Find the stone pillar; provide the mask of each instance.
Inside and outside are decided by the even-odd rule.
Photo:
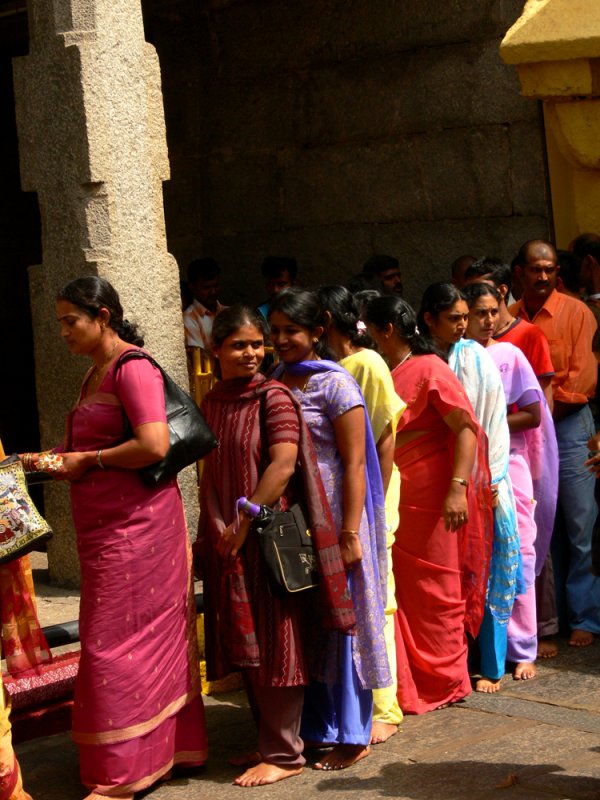
[[[149,348],[182,386],[187,382],[177,263],[167,251],[163,211],[162,182],[169,178],[169,170],[158,59],[152,46],[145,42],[140,0],[29,0],[30,54],[14,61],[15,93],[23,190],[37,192],[42,220],[43,264],[29,268],[34,329],[37,391],[43,447],[53,446],[63,439],[65,413],[76,399],[80,378],[89,364],[68,354],[58,335],[54,300],[57,289],[72,278],[95,273],[113,282],[120,295],[127,318],[140,324]],[[57,533],[49,548],[51,578],[66,585],[78,582],[78,571],[67,491],[63,485],[51,485],[46,494],[47,514]],[[197,518],[197,495],[194,468],[187,470],[181,481],[191,527]]]
[[[566,247],[571,240],[580,233],[588,231],[600,233],[600,80],[600,17],[597,0],[528,0],[521,17],[507,33],[501,45],[501,55],[507,63],[515,65],[519,73],[523,95],[543,101],[554,224],[558,247]]]

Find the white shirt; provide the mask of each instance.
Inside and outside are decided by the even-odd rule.
[[[209,352],[211,339],[213,320],[217,313],[226,307],[217,302],[216,310],[213,312],[209,310],[195,298],[191,305],[184,311],[183,316],[185,329],[186,345],[192,347],[200,347]]]

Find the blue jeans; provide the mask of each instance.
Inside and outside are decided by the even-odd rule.
[[[569,564],[566,580],[566,595],[569,623],[572,629],[580,629],[600,634],[600,579],[591,574],[591,542],[592,532],[597,513],[597,508],[594,495],[595,476],[587,471],[584,462],[588,456],[587,440],[595,433],[591,411],[586,407],[555,424],[559,453],[559,501],[563,515],[569,550]]]

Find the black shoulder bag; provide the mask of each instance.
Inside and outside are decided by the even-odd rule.
[[[263,508],[264,513],[254,520],[252,528],[258,535],[260,548],[271,594],[278,597],[283,597],[317,587],[319,579],[318,566],[306,510],[303,503],[297,501],[286,511]],[[261,441],[260,475],[262,476],[269,462],[266,453],[268,438],[266,422],[265,394],[260,397],[260,410],[259,410]]]
[[[217,440],[205,420],[200,410],[192,398],[176,384],[158,363],[148,354],[140,350],[128,350],[118,360],[115,370],[115,378],[119,369],[124,363],[133,359],[146,359],[161,372],[163,379],[166,416],[169,433],[169,449],[163,460],[139,469],[141,480],[148,485],[153,486],[174,476],[184,468],[207,455],[217,444]],[[130,439],[134,431],[124,411],[126,437]]]

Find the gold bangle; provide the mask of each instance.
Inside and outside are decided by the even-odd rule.
[[[24,471],[27,472],[31,472],[35,471],[33,460],[33,453],[29,452],[27,453],[23,453],[21,459]]]
[[[104,470],[106,468],[102,461],[102,452],[103,452],[100,448],[96,453],[96,461],[99,467]]]
[[[357,530],[345,529],[341,529],[340,532],[341,535],[359,535],[359,531]]]
[[[468,486],[468,481],[462,478],[456,476],[451,478],[451,481],[454,482],[458,483],[463,486],[466,487]]]

